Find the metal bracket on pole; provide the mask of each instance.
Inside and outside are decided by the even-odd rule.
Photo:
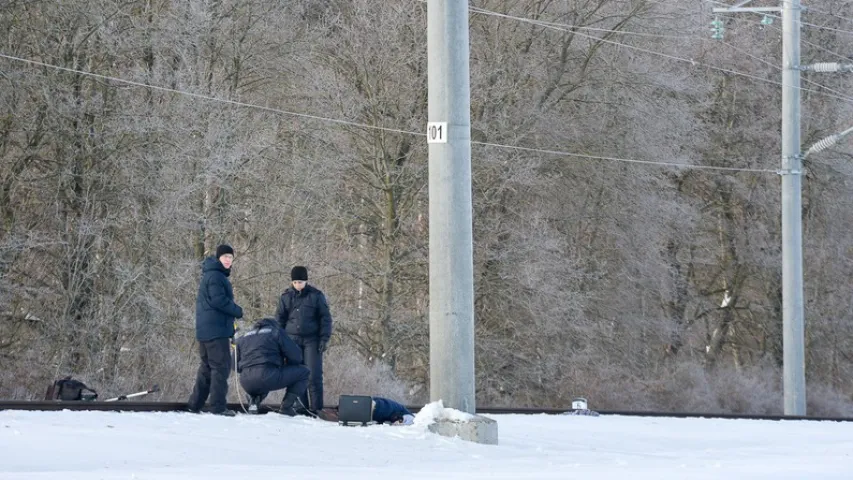
[[[726,13],[749,12],[755,13],[774,12],[781,12],[783,8],[779,7],[747,7],[743,8],[737,7],[729,7],[725,8],[713,8],[712,11],[714,13]]]
[[[782,12],[783,8],[781,7],[744,7],[744,5],[751,3],[752,0],[744,0],[730,7],[722,8],[712,8],[713,13],[725,13],[748,12],[758,13],[767,12]],[[801,11],[806,11],[807,8],[798,4],[797,9]]]
[[[801,162],[805,159],[806,155],[800,154],[790,156],[782,158],[783,162],[782,161],[783,165],[793,163],[798,164],[802,166]],[[804,171],[800,168],[783,168],[776,171],[777,174],[782,176],[787,175],[802,175]]]
[[[724,13],[747,12],[782,12],[782,7],[745,7],[743,6],[751,2],[753,0],[744,0],[730,7],[722,8],[714,8],[712,9],[714,13]]]

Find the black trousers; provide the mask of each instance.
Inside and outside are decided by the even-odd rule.
[[[199,343],[200,365],[197,374],[194,388],[188,402],[188,409],[193,410],[200,410],[210,396],[210,411],[215,412],[221,412],[227,408],[226,398],[228,389],[227,383],[231,367],[231,351],[229,338],[220,338]]]
[[[290,335],[291,339],[301,348],[303,356],[303,363],[310,370],[307,392],[300,396],[300,400],[309,410],[318,411],[322,409],[324,405],[323,398],[323,363],[322,354],[318,351],[319,337],[304,337],[296,335]]]
[[[303,365],[287,365],[279,367],[270,365],[258,365],[242,369],[239,377],[240,383],[244,390],[251,396],[265,396],[270,392],[281,389],[286,388],[288,393],[293,393],[298,396],[303,396],[308,386],[309,370]]]

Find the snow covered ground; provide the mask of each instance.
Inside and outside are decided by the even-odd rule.
[[[208,414],[154,413],[0,411],[0,479],[138,479],[142,480],[335,479],[595,479],[853,479],[853,423],[664,418],[604,416],[489,415],[499,422],[499,446],[480,445],[427,432],[422,414],[412,426],[345,427],[304,417],[290,418],[274,414],[225,418]]]

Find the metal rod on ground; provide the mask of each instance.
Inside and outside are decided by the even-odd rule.
[[[124,395],[120,395],[120,396],[104,400],[106,402],[110,402],[124,400],[131,398],[142,396],[152,393],[159,392],[159,385],[154,385],[151,389],[130,394]]]
[[[430,322],[430,396],[433,401],[441,399],[445,406],[475,414],[474,362],[473,261],[472,202],[470,123],[469,37],[468,0],[428,0],[428,115],[427,138],[429,150],[429,268]]]

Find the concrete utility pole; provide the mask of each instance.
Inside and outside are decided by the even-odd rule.
[[[799,0],[785,0],[782,7],[783,41],[782,150],[782,230],[783,278],[783,355],[784,411],[786,415],[806,415],[804,341],[804,315],[801,188],[802,172],[800,117],[800,29],[801,4]]]
[[[430,366],[430,396],[432,401],[443,400],[444,406],[475,414],[474,352],[473,261],[472,204],[470,128],[469,33],[467,0],[428,0],[428,96],[429,190]]]
[[[728,8],[713,8],[714,13],[749,12],[781,12],[783,40],[782,109],[782,165],[780,170],[782,198],[782,254],[783,350],[784,414],[806,416],[804,340],[804,316],[801,189],[802,169],[800,122],[800,28],[801,4],[800,0],[782,0],[782,7],[741,7],[750,1],[746,0]]]

